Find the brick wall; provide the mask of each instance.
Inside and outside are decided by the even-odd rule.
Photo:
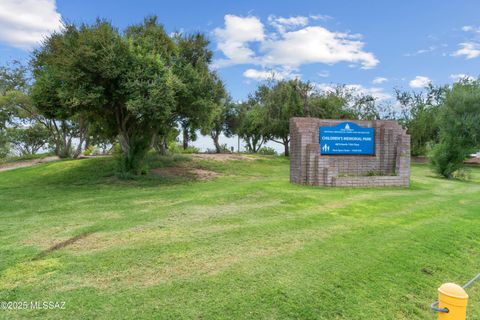
[[[363,127],[370,127],[375,129],[375,155],[360,155],[356,156],[342,155],[321,155],[319,147],[319,130],[321,126],[333,126],[346,120],[330,120],[314,118],[291,118],[290,122],[291,154],[290,181],[293,183],[315,185],[359,187],[374,186],[409,186],[410,168],[410,137],[396,121],[385,120],[363,121],[349,120]]]

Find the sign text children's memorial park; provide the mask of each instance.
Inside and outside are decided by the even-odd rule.
[[[320,148],[320,153],[326,155],[375,155],[375,128],[364,128],[352,122],[343,122],[334,126],[324,126],[320,127],[320,134],[319,138]]]

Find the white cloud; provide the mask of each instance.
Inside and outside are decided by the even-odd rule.
[[[475,80],[475,77],[474,77],[470,75],[460,73],[458,74],[451,74],[450,77],[454,82],[458,82],[460,80],[464,79],[471,80]]]
[[[369,95],[376,99],[375,100],[379,102],[383,102],[388,100],[393,99],[392,95],[386,92],[385,92],[383,88],[375,87],[365,87],[359,84],[348,84],[343,87],[353,93],[364,95]],[[336,88],[335,84],[320,83],[316,83],[316,88],[322,91],[327,92],[335,92]]]
[[[476,27],[472,26],[468,25],[470,26],[464,26],[462,27],[462,31],[467,32],[471,32],[480,33],[480,27]]]
[[[434,45],[432,45],[425,49],[422,49],[418,50],[413,53],[407,53],[403,55],[409,57],[410,57],[419,55],[427,53],[430,53],[438,49],[438,47]]]
[[[266,53],[263,58],[264,63],[271,65],[276,64],[285,65],[293,67],[297,67],[303,64],[315,63],[334,64],[340,62],[349,62],[359,64],[365,69],[375,67],[379,62],[372,53],[363,51],[364,42],[353,39],[350,34],[333,32],[319,26],[310,26],[299,30],[284,33],[281,39],[267,40],[262,43],[262,51]]]
[[[280,23],[284,25],[299,26],[303,26],[308,24],[308,17],[302,16],[297,16],[295,17],[286,18],[282,17],[279,17],[275,19],[278,23]]]
[[[366,95],[370,95],[376,99],[378,101],[383,101],[388,100],[392,98],[391,94],[385,92],[383,88],[375,87],[368,88],[358,84],[352,84],[350,85],[346,85],[346,87],[356,92]]]
[[[282,33],[289,29],[308,25],[309,21],[309,18],[304,16],[298,16],[286,18],[284,17],[277,17],[273,15],[272,15],[268,17],[268,22],[280,32]]]
[[[55,0],[2,0],[0,3],[0,41],[19,48],[26,49],[30,49],[40,42],[47,35],[62,28],[61,15],[57,12]]]
[[[388,81],[388,79],[384,77],[377,77],[373,79],[372,83],[375,84],[380,84],[384,83]]]
[[[451,55],[454,56],[465,56],[466,59],[471,59],[476,58],[480,56],[480,45],[479,43],[471,42],[466,42],[464,43],[460,43],[459,45],[461,48],[456,51]]]
[[[225,28],[217,28],[214,32],[218,45],[218,49],[225,55],[226,59],[217,60],[215,64],[219,67],[237,64],[256,64],[264,67],[294,69],[304,64],[318,63],[331,64],[342,62],[347,62],[366,69],[376,66],[379,62],[372,52],[363,51],[364,42],[360,41],[361,35],[348,33],[334,32],[320,26],[308,26],[310,21],[308,17],[300,16],[287,18],[270,16],[269,21],[277,31],[267,33],[262,22],[257,17],[242,17],[231,15],[225,15]],[[255,52],[251,46],[255,41],[259,46]]]
[[[280,80],[291,78],[296,78],[300,77],[300,75],[293,72],[293,70],[283,69],[285,70],[265,70],[247,69],[243,74],[246,78],[253,79],[258,81],[265,80],[269,79]]]
[[[409,86],[413,88],[424,88],[428,86],[432,81],[428,77],[424,76],[416,76],[414,79],[409,82]]]
[[[330,76],[330,72],[326,70],[324,70],[318,73],[319,78],[320,77],[328,77]]]
[[[468,25],[462,27],[462,31],[467,32],[470,38],[468,41],[458,44],[460,48],[451,54],[451,56],[458,57],[464,56],[467,59],[472,59],[480,57],[480,27]]]
[[[326,15],[310,15],[309,17],[313,20],[317,20],[326,21],[333,19],[333,17]]]
[[[336,86],[332,83],[314,83],[315,86],[318,90],[326,92],[334,92],[336,88]]]
[[[222,51],[227,58],[216,62],[217,67],[235,64],[253,63],[255,58],[255,53],[252,49],[248,47],[248,43],[253,42],[263,41],[265,36],[264,33],[264,26],[257,17],[242,17],[231,15],[224,16],[225,28],[215,28],[214,33],[218,43],[218,49]]]
[[[285,31],[295,29],[295,28],[307,26],[310,22],[310,20],[317,20],[326,21],[332,19],[332,17],[325,15],[320,15],[300,16],[294,16],[286,18],[287,17],[278,17],[274,15],[270,15],[268,18],[268,22],[276,29],[281,33],[284,33]]]

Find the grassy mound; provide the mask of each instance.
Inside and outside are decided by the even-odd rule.
[[[321,188],[289,184],[289,162],[283,158],[261,157],[254,161],[217,161],[183,156],[152,159],[153,167],[182,169],[164,170],[131,180],[118,180],[114,174],[115,160],[106,158],[54,162],[0,173],[0,301],[65,301],[65,310],[0,310],[0,318],[97,319],[199,319],[225,318],[314,319],[431,319],[436,316],[428,309],[440,284],[449,281],[462,283],[478,273],[480,238],[480,169],[472,169],[472,182],[448,181],[434,176],[425,164],[412,167],[412,184],[411,188],[367,189]],[[469,318],[480,318],[479,284],[470,288]],[[189,172],[200,170],[217,173],[210,179],[198,179],[196,175],[170,174],[184,169]]]

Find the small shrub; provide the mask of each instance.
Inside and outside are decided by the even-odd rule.
[[[126,151],[122,149],[122,153],[116,155],[117,161],[117,172],[120,178],[127,178],[131,175],[143,175],[148,173],[148,164],[146,160],[150,148],[151,140],[140,135],[138,136],[130,137],[129,147]]]
[[[454,172],[453,171],[452,177],[455,179],[469,181],[467,180],[471,180],[471,171],[464,167]]]
[[[433,149],[430,155],[430,159],[433,166],[436,172],[444,177],[449,178],[453,178],[454,172],[461,170],[463,167],[463,162],[464,160],[470,152],[470,150],[461,146],[461,144],[457,143],[452,143],[444,142],[436,145]]]
[[[262,147],[258,152],[259,154],[266,155],[277,155],[277,153],[273,148],[269,147]]]
[[[122,154],[122,150],[120,145],[119,143],[115,143],[112,147],[111,149],[111,153],[114,155],[120,155]]]
[[[228,145],[226,144],[222,144],[221,147],[221,153],[229,153],[233,151],[228,147]],[[233,150],[233,147],[232,148]]]
[[[186,147],[188,148],[187,149],[183,149],[183,146],[182,146],[175,142],[171,143],[170,143],[168,147],[169,152],[170,152],[174,154],[190,154],[199,153],[200,151],[199,149],[193,146]]]
[[[220,151],[219,153],[232,153],[234,151],[234,147],[229,148],[227,144],[222,144],[220,147]],[[207,151],[206,149],[205,153],[210,154],[214,154],[218,153],[217,150],[215,149],[211,149],[207,148]]]
[[[181,152],[179,153],[186,154],[193,154],[198,153],[200,152],[199,148],[193,147],[194,146],[190,146],[185,149],[181,148]]]
[[[83,154],[86,156],[89,156],[93,154],[94,150],[94,146],[89,146],[84,152]]]

